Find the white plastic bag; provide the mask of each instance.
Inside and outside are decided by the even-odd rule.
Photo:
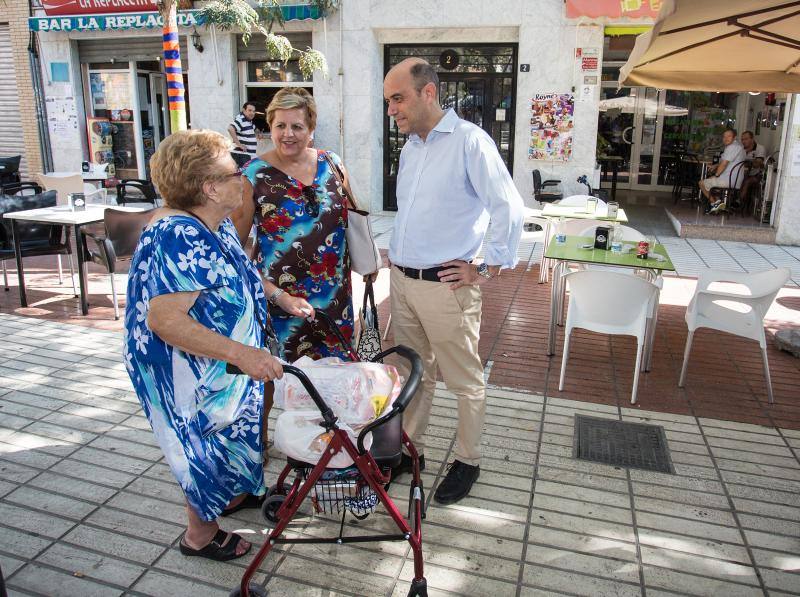
[[[315,361],[307,357],[302,357],[292,364],[301,369],[315,386],[320,394],[339,420],[354,429],[359,429],[387,411],[401,391],[400,377],[395,367],[387,364],[343,361],[337,358],[326,358]],[[290,374],[275,382],[274,402],[277,406],[288,411],[309,411],[316,408],[309,394],[299,380]]]
[[[313,465],[317,463],[333,438],[333,432],[328,432],[321,426],[322,416],[318,410],[287,410],[277,417],[274,436],[274,444],[277,449],[290,457]],[[326,468],[345,468],[353,464],[353,459],[343,450],[333,456]],[[348,434],[355,444],[358,435],[347,425],[339,420],[338,426]],[[366,449],[370,449],[372,442],[372,434],[368,433],[364,443]]]

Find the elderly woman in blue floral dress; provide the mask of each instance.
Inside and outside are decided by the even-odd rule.
[[[143,231],[130,268],[125,325],[125,360],[133,385],[159,444],[187,499],[188,527],[179,545],[182,554],[226,561],[244,555],[252,546],[239,535],[220,530],[216,519],[245,507],[256,507],[265,489],[262,460],[263,400],[263,382],[282,376],[281,364],[262,348],[269,320],[261,278],[242,249],[229,215],[242,203],[243,182],[223,136],[211,131],[194,130],[175,133],[164,140],[151,160],[152,177],[168,207],[156,210],[147,228]],[[236,365],[245,375],[226,374],[226,362]],[[292,304],[286,304],[288,311],[302,313]]]

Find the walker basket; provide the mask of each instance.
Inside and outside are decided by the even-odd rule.
[[[329,469],[324,472],[311,491],[310,498],[316,513],[331,514],[341,514],[345,509],[358,518],[364,518],[374,512],[379,500],[377,493],[366,483],[357,467],[353,466],[343,469]],[[306,480],[313,469],[304,467],[301,471],[303,480]]]

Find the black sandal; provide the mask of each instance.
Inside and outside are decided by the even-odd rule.
[[[219,516],[226,517],[244,509],[261,508],[263,502],[266,496],[257,496],[249,493],[240,503],[235,506],[226,509],[221,512]]]
[[[252,543],[243,554],[236,554],[236,549],[242,537],[235,533],[230,533],[230,538],[227,543],[224,543],[229,534],[223,530],[219,529],[210,543],[200,549],[194,549],[184,544],[183,537],[179,543],[180,552],[186,556],[198,556],[217,561],[227,561],[241,557],[247,554],[252,547]]]

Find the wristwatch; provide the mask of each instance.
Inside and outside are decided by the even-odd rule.
[[[492,278],[492,274],[489,269],[489,265],[485,263],[482,263],[477,266],[477,273],[481,276],[487,279],[487,280]]]

